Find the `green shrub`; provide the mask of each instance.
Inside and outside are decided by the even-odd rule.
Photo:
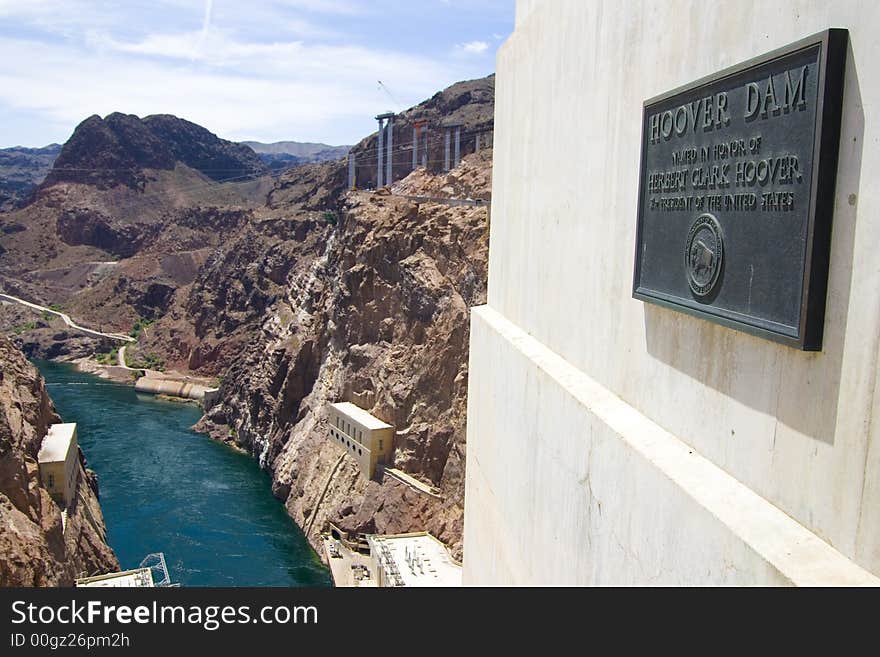
[[[155,319],[139,318],[135,323],[133,327],[129,333],[130,337],[138,338],[139,336],[145,328],[150,326],[156,321]]]
[[[114,347],[111,351],[103,353],[99,353],[95,355],[95,359],[99,364],[106,365],[118,365],[118,349]]]
[[[33,330],[37,328],[37,323],[32,321],[15,327],[13,331],[15,335],[21,335],[23,332]]]
[[[45,321],[49,321],[57,317],[54,313],[49,312],[47,309],[41,312],[42,317]],[[60,304],[55,303],[49,305],[48,308],[53,311],[57,312],[61,312],[62,308]]]
[[[148,369],[158,371],[164,371],[165,367],[164,359],[155,354],[150,353],[144,355],[137,361],[129,366],[135,369]]]

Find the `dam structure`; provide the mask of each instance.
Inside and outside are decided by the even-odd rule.
[[[551,0],[517,0],[515,31],[497,53],[493,188],[487,303],[471,313],[463,567],[463,585],[880,585],[880,293],[875,260],[880,241],[880,154],[873,131],[880,121],[879,14],[853,1],[785,0],[726,3]],[[732,140],[738,128],[753,161],[784,155],[792,167],[763,188],[734,176],[745,155],[711,148]],[[721,157],[711,178],[698,173],[703,155]],[[651,142],[651,112],[660,112],[659,138]],[[679,183],[661,172],[689,169]],[[722,188],[731,161],[727,207]],[[779,231],[771,240],[756,240],[765,231]],[[793,272],[804,279],[779,286]]]

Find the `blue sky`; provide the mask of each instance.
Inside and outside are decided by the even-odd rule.
[[[513,30],[514,0],[123,0],[0,0],[0,141],[0,147],[16,145],[36,146],[65,141],[77,124],[89,115],[119,111],[140,115],[169,113],[188,118],[229,139],[318,141],[333,144],[353,143],[375,129],[375,113],[408,108],[455,81],[485,76],[494,71],[495,51]],[[378,87],[378,79],[387,86],[394,100]]]

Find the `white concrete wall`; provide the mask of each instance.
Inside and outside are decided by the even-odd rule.
[[[375,465],[377,458],[367,446],[357,441],[357,439],[349,435],[342,429],[331,424],[328,436],[332,440],[356,460],[363,476],[369,479],[373,476],[375,469]]]
[[[545,0],[518,0],[516,4],[515,21],[517,26],[526,20],[531,12]]]
[[[546,560],[577,553],[585,559],[568,582],[650,581],[650,570],[639,573],[637,563],[665,564],[663,581],[701,582],[699,571],[678,571],[670,553],[693,541],[702,552],[706,581],[778,582],[779,567],[728,522],[718,532],[691,517],[707,504],[691,490],[668,491],[668,479],[623,455],[597,463],[607,495],[620,496],[614,522],[625,522],[626,533],[609,533],[613,522],[596,520],[598,495],[579,469],[591,463],[589,448],[600,440],[605,447],[634,437],[612,430],[581,400],[563,393],[564,383],[540,375],[530,359],[503,358],[507,322],[624,403],[631,413],[716,466],[713,487],[731,477],[763,500],[770,515],[778,508],[842,556],[880,575],[880,457],[875,394],[880,333],[880,273],[875,260],[880,242],[880,197],[872,182],[879,177],[880,84],[873,70],[880,57],[880,10],[875,3],[822,0],[736,3],[532,0],[519,4],[516,31],[500,51],[497,64],[495,156],[487,316],[475,314],[472,330],[465,535],[465,582],[539,582]],[[823,353],[804,353],[630,298],[637,206],[642,102],[648,98],[829,27],[849,28],[850,38]],[[526,535],[552,521],[554,539],[528,541]],[[554,452],[555,459],[540,458],[542,445]],[[578,537],[574,545],[561,547],[565,535]],[[490,448],[506,434],[504,451]],[[738,540],[746,552],[729,553]],[[719,575],[722,565],[740,574]],[[556,395],[556,415],[546,408]],[[634,494],[640,485],[651,495]],[[509,480],[523,482],[508,491]],[[567,478],[560,464],[571,464]]]
[[[41,483],[58,503],[66,506],[70,505],[76,494],[79,471],[79,453],[76,429],[74,427],[71,439],[63,460],[51,461],[43,461],[39,463],[39,470]],[[49,486],[50,474],[52,478],[53,485]]]
[[[64,489],[64,497],[66,505],[70,505],[75,497],[79,473],[80,469],[79,464],[79,455],[77,431],[74,427],[73,433],[64,466],[64,474],[66,478]]]

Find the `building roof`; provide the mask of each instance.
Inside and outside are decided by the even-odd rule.
[[[392,425],[385,423],[368,412],[349,402],[332,403],[331,406],[369,430],[384,429],[393,429]]]
[[[390,535],[371,535],[367,537],[372,553],[377,556],[382,567],[385,571],[385,579],[393,581],[395,572],[402,586],[426,587],[431,586],[462,586],[462,565],[453,560],[446,546],[440,541],[426,532],[421,533]]]
[[[76,587],[155,587],[150,567],[137,569],[84,578],[76,580]]]
[[[76,423],[61,423],[51,425],[46,435],[43,440],[38,456],[38,461],[42,463],[65,461],[76,431]]]

